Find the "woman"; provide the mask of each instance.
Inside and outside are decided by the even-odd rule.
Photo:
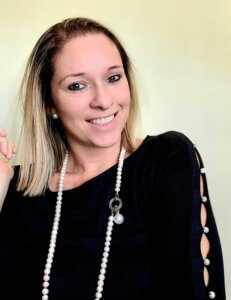
[[[138,112],[138,106],[131,63],[125,50],[113,33],[97,22],[84,18],[73,18],[54,25],[43,34],[35,46],[29,59],[22,85],[22,98],[24,102],[24,112],[22,164],[12,169],[4,159],[0,161],[2,211],[0,217],[0,274],[2,299],[13,299],[22,297],[26,299],[111,299],[156,299],[157,295],[162,299],[225,299],[222,253],[218,234],[209,199],[203,162],[193,143],[182,133],[172,131],[154,136],[147,136],[143,141],[135,139],[135,124]],[[13,144],[7,140],[5,131],[0,131],[0,150],[7,160],[11,159],[16,150]]]

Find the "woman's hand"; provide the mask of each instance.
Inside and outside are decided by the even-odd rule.
[[[4,130],[0,129],[0,153],[2,157],[0,157],[0,211],[8,189],[9,183],[10,181],[13,176],[13,169],[10,165],[8,161],[12,159],[14,154],[16,153],[16,149],[13,143],[7,140],[7,134]]]
[[[0,157],[0,177],[4,176],[8,176],[10,180],[11,179],[13,175],[13,170],[8,161],[12,159],[14,154],[16,153],[16,148],[13,143],[7,140],[7,133],[2,129],[0,129],[0,153],[7,159],[4,159]]]

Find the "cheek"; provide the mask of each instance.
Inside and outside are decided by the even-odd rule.
[[[130,93],[130,89],[127,82],[125,83],[121,86],[120,92],[119,90],[118,95],[118,100],[119,98],[124,105],[129,105],[130,103],[130,97],[131,97]]]
[[[57,90],[52,93],[52,97],[55,109],[56,109],[61,118],[69,117],[70,118],[74,115],[81,113],[82,110],[84,110],[84,107],[82,107],[84,102],[85,101],[80,101],[80,99],[76,99],[78,98],[73,94],[66,93],[66,91],[64,91],[60,89],[61,90]]]

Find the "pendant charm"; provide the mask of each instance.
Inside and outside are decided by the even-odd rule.
[[[119,225],[123,223],[124,222],[124,218],[122,214],[118,213],[114,216],[114,222]]]

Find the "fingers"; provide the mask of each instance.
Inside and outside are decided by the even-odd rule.
[[[6,137],[7,135],[7,134],[4,130],[0,128],[0,137]]]
[[[14,146],[12,142],[9,142],[8,145],[8,151],[6,155],[5,154],[6,159],[10,160],[13,156],[13,150]]]
[[[0,129],[0,153],[2,153],[5,157],[8,160],[12,159],[13,156],[16,152],[16,148],[13,143],[7,140],[6,138],[7,134],[4,130]]]

